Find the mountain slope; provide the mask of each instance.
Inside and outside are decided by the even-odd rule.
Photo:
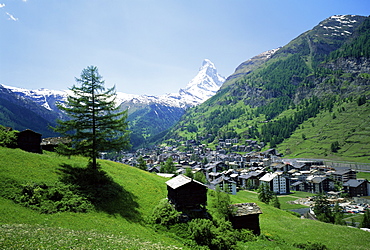
[[[26,129],[30,129],[38,132],[46,136],[53,136],[57,135],[48,127],[55,125],[55,120],[57,115],[49,110],[39,106],[33,102],[27,99],[20,97],[12,92],[5,88],[0,85],[0,124],[4,126],[12,127],[13,129],[21,131]]]
[[[218,74],[215,66],[210,60],[205,59],[197,74],[187,85],[184,89],[180,89],[179,94],[168,94],[160,96],[131,96],[127,97],[123,96],[119,97],[122,101],[121,105],[121,109],[128,110],[128,119],[131,132],[131,142],[135,148],[139,146],[147,146],[158,137],[162,137],[163,133],[177,123],[188,108],[198,105],[202,103],[215,94],[226,79]]]
[[[239,138],[242,144],[247,139],[257,140],[266,144],[270,147],[274,147],[290,136],[305,121],[311,117],[315,117],[320,113],[337,107],[344,98],[354,101],[360,96],[369,97],[369,49],[367,45],[369,29],[369,18],[358,16],[348,15],[346,16],[333,16],[321,22],[311,30],[305,32],[286,45],[275,51],[268,57],[258,56],[254,58],[262,58],[257,65],[247,68],[252,59],[238,67],[233,76],[229,77],[218,93],[203,104],[191,109],[184,115],[179,123],[166,138],[178,140],[193,139],[197,138],[204,143],[216,144],[220,138]],[[326,154],[322,150],[321,155]]]
[[[118,92],[116,101],[121,110],[128,110],[128,118],[130,130],[132,130],[131,141],[134,147],[142,146],[152,137],[160,134],[175,124],[184,113],[187,108],[198,105],[214,95],[223,83],[225,79],[217,73],[217,70],[211,60],[205,59],[196,76],[188,83],[184,89],[180,89],[178,93],[167,94],[158,96],[138,95],[127,94]],[[11,110],[6,111],[12,115],[8,115],[7,121],[0,122],[0,124],[20,129],[30,128],[43,134],[43,136],[56,135],[49,130],[45,124],[55,125],[56,119],[66,119],[65,115],[57,107],[56,103],[63,103],[66,99],[67,95],[72,94],[68,91],[60,91],[44,89],[31,90],[3,85],[0,85],[0,97],[5,99],[16,105],[22,106],[23,110],[13,115]],[[43,117],[43,122],[33,124],[32,119],[19,125],[17,119],[24,114],[36,117],[34,121],[40,121],[39,116]]]

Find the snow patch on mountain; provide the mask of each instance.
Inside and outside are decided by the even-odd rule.
[[[184,89],[180,89],[178,93],[173,93],[156,96],[142,95],[134,95],[121,93],[117,93],[117,101],[122,103],[125,102],[130,102],[134,104],[139,103],[149,104],[152,103],[156,103],[164,105],[182,108],[186,108],[200,104],[207,100],[209,98],[216,94],[216,93],[222,85],[225,80],[224,77],[217,73],[217,69],[211,61],[205,58],[196,76],[188,83]]]
[[[24,89],[24,88],[13,87],[2,84],[3,87],[9,90],[15,94],[16,94],[22,98],[26,98],[30,99],[40,105],[49,110],[57,111],[57,109],[56,105],[58,102],[62,103],[66,100],[67,96],[69,93],[69,91],[63,91],[51,90],[43,88],[35,90]]]
[[[197,75],[188,83],[184,89],[180,89],[179,93],[173,93],[156,96],[148,95],[142,95],[128,94],[120,92],[117,92],[116,101],[117,105],[125,102],[145,104],[156,103],[167,106],[183,108],[185,109],[189,107],[197,105],[205,101],[216,93],[226,79],[218,74],[214,64],[209,60],[205,58]],[[68,90],[51,90],[43,88],[35,90],[13,87],[1,84],[4,88],[8,89],[22,98],[28,98],[49,110],[60,112],[56,105],[58,103],[65,103],[67,96],[72,94],[72,91]]]
[[[191,100],[192,101],[201,103],[205,101],[214,95],[215,95],[225,81],[225,77],[218,74],[217,70],[213,63],[209,59],[205,59],[202,64],[197,75],[190,81],[184,89],[180,89],[179,94],[183,96],[183,99]]]

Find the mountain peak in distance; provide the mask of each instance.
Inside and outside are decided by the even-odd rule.
[[[198,73],[187,85],[184,89],[180,89],[180,95],[192,97],[199,100],[199,104],[205,101],[216,93],[225,81],[225,77],[218,74],[217,70],[214,64],[208,59],[204,59]]]

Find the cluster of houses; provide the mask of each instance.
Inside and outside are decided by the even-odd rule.
[[[171,156],[176,165],[176,173],[166,174],[165,176],[170,177],[175,175],[184,174],[189,167],[193,173],[202,172],[205,176],[208,183],[208,187],[214,189],[218,186],[222,189],[234,194],[241,189],[254,189],[258,188],[260,184],[265,183],[269,185],[271,191],[277,194],[287,194],[293,191],[303,191],[313,193],[341,192],[350,197],[370,196],[370,184],[367,179],[356,179],[356,171],[347,167],[338,167],[328,166],[321,160],[298,160],[284,159],[273,149],[263,152],[251,152],[243,154],[233,153],[224,154],[218,150],[212,151],[201,146],[190,154],[176,151],[172,148],[168,148],[150,152],[141,151],[140,153],[146,161],[148,171],[160,174],[161,163]],[[134,166],[136,157],[131,156],[122,160],[126,163]],[[200,161],[190,160],[194,157],[194,153]]]

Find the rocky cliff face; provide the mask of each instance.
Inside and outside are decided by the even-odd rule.
[[[370,76],[368,72],[370,72],[370,59],[364,57],[356,58],[353,57],[349,58],[339,58],[336,60],[321,65],[321,67],[325,68],[334,73],[323,76],[315,76],[313,75],[308,77],[309,81],[313,84],[314,88],[307,86],[301,86],[297,89],[294,100],[295,103],[299,103],[302,99],[312,97],[312,96],[323,97],[332,95],[335,96],[340,96],[340,98],[346,98],[352,96],[356,96],[356,93],[365,93],[370,90]]]
[[[271,58],[271,56],[277,52],[280,48],[276,48],[278,49],[274,49],[266,51],[260,54],[249,59],[238,66],[235,70],[235,72],[226,79],[224,87],[228,86],[232,81],[238,78],[243,77],[249,74],[255,69],[257,68]]]
[[[228,77],[222,88],[226,90],[239,99],[243,99],[244,103],[253,107],[262,106],[268,104],[272,98],[277,98],[283,96],[288,96],[296,103],[308,96],[322,94],[325,90],[335,93],[346,90],[354,91],[354,86],[364,81],[356,76],[361,73],[366,73],[368,62],[366,58],[358,59],[342,58],[330,63],[320,65],[320,67],[333,71],[342,70],[347,74],[337,81],[355,80],[351,86],[346,87],[338,84],[332,86],[325,84],[330,81],[327,79],[321,79],[317,76],[310,75],[319,64],[332,52],[338,49],[344,44],[349,41],[366,17],[350,15],[335,15],[324,20],[312,29],[302,34],[283,47],[262,53],[252,58],[238,66],[234,74]],[[251,73],[260,66],[258,73],[252,74]],[[344,79],[348,74],[352,74],[351,79]],[[312,90],[315,86],[319,86],[317,90]]]

